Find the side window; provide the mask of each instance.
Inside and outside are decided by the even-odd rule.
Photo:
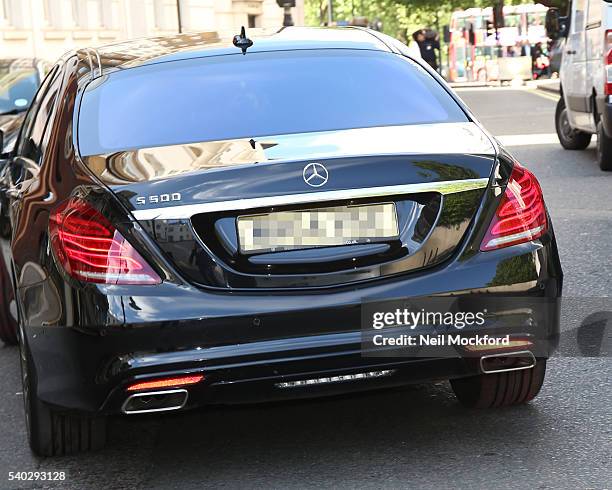
[[[24,121],[19,141],[17,145],[17,155],[23,156],[36,162],[40,163],[42,152],[41,146],[46,127],[50,117],[61,83],[61,69],[55,68],[45,79],[40,88]]]
[[[576,0],[574,10],[574,16],[572,24],[572,33],[579,33],[585,30],[585,17],[587,4],[587,0]]]
[[[54,75],[57,70],[53,70],[42,82],[25,116],[16,146],[17,153],[20,154],[20,149],[22,146],[26,134],[29,134],[32,125],[39,108],[43,96],[46,92]]]

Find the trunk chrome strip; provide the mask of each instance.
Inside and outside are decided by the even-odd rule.
[[[436,192],[444,195],[485,188],[488,184],[489,178],[459,180],[365,188],[291,194],[244,199],[173,206],[151,209],[138,209],[133,211],[134,216],[138,221],[157,219],[186,219],[198,214],[223,211],[251,209],[324,202],[329,201],[340,201],[376,197],[382,197],[429,192]]]

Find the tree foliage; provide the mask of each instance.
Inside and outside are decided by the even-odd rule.
[[[333,17],[335,22],[341,20],[348,21],[357,17],[365,17],[372,21],[376,19],[382,20],[383,31],[390,35],[403,40],[408,39],[412,32],[420,28],[431,28],[441,31],[444,25],[449,23],[451,13],[457,9],[466,9],[472,7],[486,7],[495,5],[500,0],[446,0],[442,2],[433,2],[429,0],[333,0]],[[328,0],[305,0],[306,8],[306,19],[308,25],[324,25],[328,18]],[[568,0],[544,0],[540,2],[548,6],[557,6],[562,7]],[[526,3],[534,3],[528,0],[503,0],[506,5]]]

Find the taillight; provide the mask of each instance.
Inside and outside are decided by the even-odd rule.
[[[56,258],[68,275],[80,281],[95,283],[127,285],[149,285],[161,283],[161,279],[142,257],[111,223],[88,203],[78,199],[70,199],[59,206],[51,213],[49,225],[50,242]]]
[[[195,384],[198,383],[204,379],[204,375],[188,375],[184,376],[179,376],[135,383],[128,386],[126,391],[136,391],[157,389],[177,387]]]
[[[481,245],[481,251],[487,251],[534,240],[543,235],[547,229],[547,217],[542,192],[539,184],[534,175],[522,166],[515,164],[503,196]]]
[[[612,95],[612,30],[607,30],[605,33],[604,52],[605,76],[604,91],[605,95]]]

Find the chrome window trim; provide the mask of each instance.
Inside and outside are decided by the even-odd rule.
[[[151,209],[137,209],[132,212],[134,216],[138,221],[157,219],[187,219],[197,214],[225,211],[231,211],[273,207],[289,205],[297,205],[330,201],[339,201],[377,197],[382,197],[429,192],[436,192],[444,195],[484,188],[489,184],[489,178],[481,178],[425,183],[420,183],[377,187],[290,194],[194,204],[189,204]]]

